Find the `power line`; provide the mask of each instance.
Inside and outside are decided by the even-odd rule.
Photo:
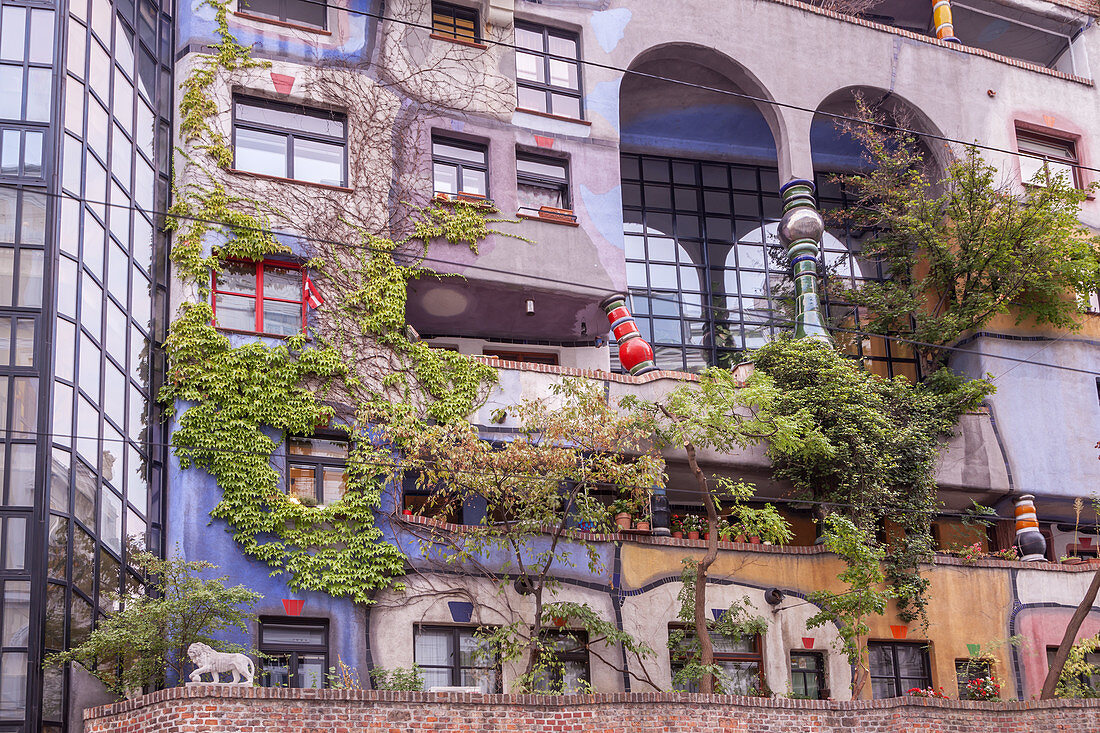
[[[745,93],[677,79],[585,59],[546,53],[549,58],[658,81],[680,85],[708,92],[730,96],[761,104],[819,115],[841,121],[860,124],[868,124],[867,120],[849,115],[802,106]],[[1030,158],[1045,162],[1046,158],[1039,154],[1007,149],[972,141],[965,141],[937,134],[882,122],[871,122],[872,126],[888,131],[904,133],[949,143],[1015,156]],[[299,0],[304,2],[355,15],[359,15],[429,31],[434,30],[433,26],[362,10],[328,4],[325,0]],[[482,38],[479,43],[515,50],[530,51],[525,47],[505,41]],[[1100,173],[1100,168],[1074,163],[1073,168]],[[321,64],[315,64],[313,68],[319,68]]]
[[[89,205],[111,206],[185,220],[277,236],[285,236],[316,243],[330,244],[348,249],[359,249],[382,254],[394,255],[391,250],[364,244],[355,244],[309,235],[302,235],[265,228],[239,225],[224,221],[162,211],[150,211],[132,204],[112,203],[91,200],[65,192],[46,192],[45,195],[79,201]],[[968,348],[935,344],[888,334],[882,334],[837,326],[830,326],[829,330],[861,336],[887,340],[925,348],[965,353],[990,358],[1100,377],[1100,373],[1063,365],[1032,361],[1009,356],[978,352]],[[455,266],[497,274],[515,274],[509,270],[431,257],[426,255],[415,257],[415,261]],[[646,292],[645,297],[712,311],[728,311],[729,309],[702,303],[695,303],[667,294]],[[565,285],[577,290],[578,284],[573,281],[532,274],[523,277],[547,283]],[[747,326],[757,325],[772,326],[795,326],[797,321],[770,317],[758,323],[739,322]],[[580,284],[579,288],[598,296],[620,295],[621,291],[593,285]]]

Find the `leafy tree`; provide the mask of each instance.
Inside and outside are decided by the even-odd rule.
[[[825,547],[845,560],[846,566],[837,578],[849,586],[845,592],[817,591],[809,595],[809,599],[823,608],[806,622],[807,628],[816,628],[830,622],[836,623],[839,629],[839,643],[853,669],[852,690],[854,698],[859,698],[870,676],[867,655],[868,616],[884,614],[887,602],[895,593],[882,587],[886,577],[881,568],[883,551],[875,546],[869,533],[858,527],[848,518],[834,514],[826,518]]]
[[[523,401],[504,410],[519,426],[509,440],[495,443],[480,436],[477,427],[461,420],[448,425],[391,424],[386,435],[404,453],[395,469],[415,472],[419,486],[433,493],[429,508],[443,515],[460,516],[468,502],[483,502],[486,511],[480,523],[453,534],[430,526],[422,540],[424,559],[492,581],[506,600],[510,587],[531,600],[518,602],[513,617],[524,619],[482,632],[482,640],[505,661],[525,660],[525,671],[515,683],[519,690],[534,690],[552,669],[553,651],[547,637],[551,617],[565,618],[585,626],[589,653],[601,642],[621,644],[639,659],[654,652],[608,625],[584,604],[567,604],[555,598],[561,587],[559,572],[583,564],[595,575],[605,570],[597,545],[578,541],[573,534],[580,527],[611,532],[612,518],[599,492],[614,487],[635,504],[649,506],[650,487],[664,483],[664,462],[649,446],[648,422],[643,416],[615,411],[594,382],[572,379],[554,385],[552,399]],[[630,674],[652,684],[632,669]]]
[[[226,651],[247,651],[214,639],[214,634],[234,627],[247,632],[249,621],[253,619],[250,609],[261,596],[241,585],[226,587],[225,578],[203,578],[203,574],[218,567],[208,562],[158,558],[144,551],[136,556],[136,564],[147,577],[146,587],[131,587],[117,598],[122,608],[113,615],[103,618],[85,641],[73,649],[50,655],[43,666],[57,666],[76,661],[88,669],[110,689],[121,697],[146,687],[160,688],[173,681],[182,680],[189,661],[185,651],[191,643],[201,642]]]
[[[1014,313],[1018,323],[1030,318],[1053,327],[1077,329],[1079,306],[1073,296],[1100,290],[1100,260],[1098,242],[1078,220],[1079,207],[1088,192],[1077,189],[1063,174],[1051,175],[1046,168],[1023,191],[1008,181],[972,147],[965,148],[942,175],[932,174],[914,135],[877,126],[884,120],[862,100],[857,101],[857,116],[865,121],[840,126],[864,147],[867,171],[841,179],[855,202],[841,217],[851,225],[876,232],[863,246],[862,258],[881,260],[888,278],[880,282],[861,282],[857,288],[832,280],[835,296],[866,311],[863,328],[876,334],[899,335],[930,345],[915,347],[926,375],[944,364],[946,353],[942,347],[953,345],[968,333],[981,329],[997,315]]]

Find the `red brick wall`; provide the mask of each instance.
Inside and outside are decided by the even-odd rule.
[[[1022,733],[1094,733],[1100,730],[1100,700],[1040,701],[1017,703],[982,703],[907,698],[853,702],[813,701],[658,693],[561,696],[487,695],[329,690],[294,690],[197,685],[161,691],[132,700],[84,711],[86,733],[332,733],[431,731],[478,733],[489,731],[514,731],[518,733],[794,733]]]

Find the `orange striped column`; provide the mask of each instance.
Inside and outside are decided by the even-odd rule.
[[[1036,511],[1033,500],[1033,495],[1028,494],[1020,496],[1016,501],[1015,509],[1016,545],[1023,561],[1042,561],[1046,559],[1046,540],[1039,531]]]
[[[933,20],[936,37],[941,40],[958,43],[961,41],[954,35],[952,12],[950,0],[936,0],[933,5]]]

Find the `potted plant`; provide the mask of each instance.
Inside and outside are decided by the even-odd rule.
[[[703,524],[700,518],[693,515],[687,515],[683,517],[682,525],[688,539],[693,540],[698,540],[700,531]]]
[[[743,506],[734,507],[743,534],[749,537],[750,542],[758,544],[762,541],[767,544],[783,545],[791,541],[793,537],[789,522],[784,518],[772,504],[766,504],[762,507],[758,508]]]
[[[634,502],[624,498],[620,498],[612,502],[609,508],[610,515],[614,517],[614,522],[620,530],[629,529],[631,528],[633,517]]]
[[[680,515],[672,515],[670,523],[671,527],[672,537],[678,539],[683,537],[683,517]]]
[[[650,531],[650,515],[646,514],[638,518],[635,523],[635,529],[642,531]]]
[[[990,701],[998,699],[1000,692],[1000,684],[993,679],[991,675],[989,676],[972,679],[967,682],[965,686],[965,692],[968,698],[972,700]]]

